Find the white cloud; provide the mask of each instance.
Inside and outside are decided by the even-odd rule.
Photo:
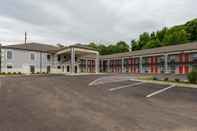
[[[27,30],[31,41],[44,42],[49,42],[53,44],[60,43],[80,42],[99,41],[103,41],[103,42],[124,40],[129,41],[137,37],[141,33],[147,31],[149,32],[157,30],[165,26],[170,26],[183,23],[193,18],[197,17],[196,7],[197,1],[193,0],[129,0],[96,0],[98,1],[90,0],[60,0],[56,1],[50,0],[40,0],[39,2],[34,0],[7,0],[1,2],[0,9],[0,41],[23,41],[24,33]]]

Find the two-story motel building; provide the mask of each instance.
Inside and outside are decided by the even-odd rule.
[[[101,72],[106,73],[150,73],[154,74],[167,73],[186,74],[193,69],[197,68],[197,41],[192,43],[182,44],[170,46],[142,50],[116,54],[99,56],[99,53],[93,49],[83,45],[77,44],[72,46],[61,48],[54,46],[42,44],[34,43],[22,44],[5,46],[1,46],[1,59],[0,70],[5,73],[12,72],[19,72],[28,74],[31,73],[44,73],[42,72],[51,73],[77,74],[82,73],[97,73]]]

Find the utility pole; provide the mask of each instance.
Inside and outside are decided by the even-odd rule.
[[[27,44],[27,32],[25,32],[25,44]]]

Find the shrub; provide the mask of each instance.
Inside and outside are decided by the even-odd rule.
[[[19,72],[17,73],[20,75],[23,73]]]
[[[42,72],[42,74],[45,74],[45,72]]]
[[[175,79],[176,82],[180,82],[180,79],[176,78]]]
[[[15,75],[18,73],[14,72],[12,73]]]
[[[170,79],[167,77],[163,79],[165,80],[163,81],[168,81]]]
[[[197,70],[194,70],[188,74],[187,77],[189,82],[194,84],[197,83]]]
[[[38,74],[40,74],[40,72],[35,73]]]
[[[157,77],[153,77],[153,80],[158,80],[158,78]]]
[[[10,72],[6,73],[9,75],[12,73]]]
[[[7,73],[3,72],[1,73],[4,75]]]

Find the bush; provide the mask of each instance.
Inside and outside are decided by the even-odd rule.
[[[17,73],[20,75],[23,73],[19,72]]]
[[[163,81],[168,81],[170,79],[167,77],[163,79],[165,80]]]
[[[42,74],[45,74],[45,72],[42,72]]]
[[[158,78],[157,77],[153,77],[153,80],[158,80]]]
[[[1,73],[4,75],[7,73],[3,72]]]
[[[18,73],[14,72],[12,73],[15,75]]]
[[[176,82],[180,82],[180,79],[176,78],[175,79]]]
[[[11,72],[6,73],[9,75],[11,75]]]
[[[38,74],[40,74],[40,72],[35,73]]]
[[[187,77],[189,82],[194,84],[197,83],[197,70],[193,70],[193,71],[189,73]]]

